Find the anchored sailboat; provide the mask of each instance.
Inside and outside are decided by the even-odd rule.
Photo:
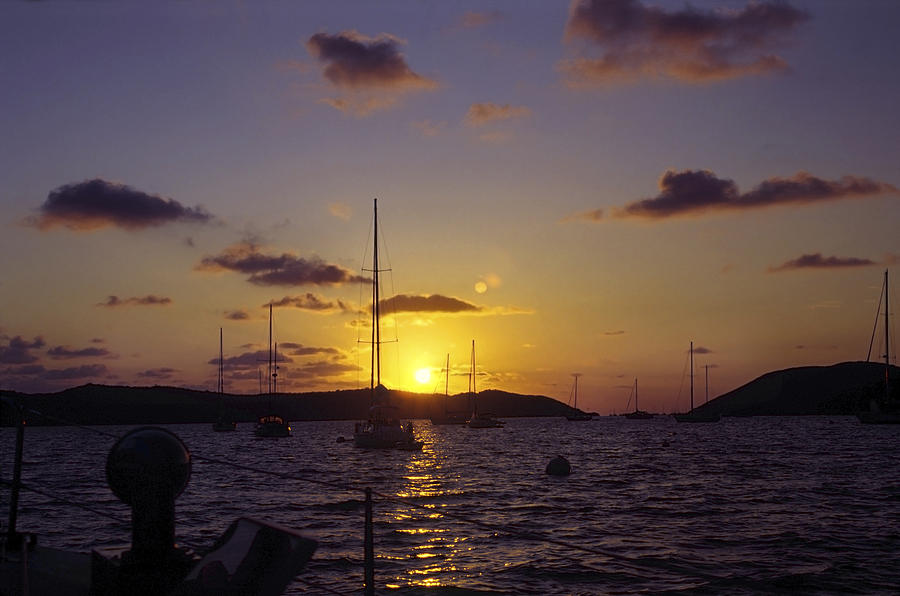
[[[893,399],[890,388],[890,343],[889,306],[889,286],[888,269],[884,273],[884,279],[882,291],[879,300],[879,307],[876,316],[876,326],[873,330],[873,335],[870,341],[869,354],[866,359],[868,363],[874,339],[882,300],[884,304],[884,354],[885,368],[883,404],[880,404],[874,400],[870,403],[870,410],[858,412],[857,417],[861,422],[869,424],[900,424],[900,403]]]
[[[693,343],[691,340],[690,345],[690,409],[689,413],[683,414],[674,414],[674,418],[679,422],[701,423],[712,422],[718,422],[721,417],[718,413],[712,414],[710,413],[698,412],[694,410],[694,403],[693,394],[694,390],[693,359]]]
[[[594,417],[590,414],[582,411],[578,409],[577,402],[578,379],[581,375],[581,373],[573,373],[572,375],[574,378],[573,395],[574,397],[572,406],[574,411],[566,416],[567,420],[572,421],[588,421]]]
[[[468,420],[468,416],[466,412],[448,411],[449,389],[449,382],[450,356],[448,353],[447,358],[445,372],[445,392],[443,398],[443,414],[431,415],[430,420],[433,425],[462,425],[466,424]]]
[[[219,411],[217,420],[213,424],[213,430],[217,432],[224,432],[236,430],[236,422],[228,415],[224,406],[224,372],[223,349],[223,340],[222,329],[220,326],[220,352],[218,362],[218,368],[217,391],[219,395]]]
[[[416,440],[411,422],[403,424],[396,414],[396,407],[389,404],[389,396],[387,388],[381,383],[380,372],[380,347],[382,342],[380,332],[380,299],[379,274],[383,271],[379,269],[378,254],[378,232],[377,199],[374,200],[374,242],[372,276],[372,358],[370,383],[371,399],[368,420],[356,423],[354,431],[354,442],[357,447],[370,448],[394,448],[410,450],[420,450],[424,442]]]
[[[258,419],[253,433],[258,437],[277,438],[290,436],[291,428],[288,422],[281,416],[272,412],[272,395],[277,392],[277,344],[275,344],[275,357],[273,361],[273,315],[272,304],[269,303],[269,337],[267,367],[268,373],[268,413]]]
[[[638,404],[638,383],[637,378],[635,378],[632,390],[633,396],[634,397],[635,411],[623,415],[629,419],[634,419],[641,420],[653,418],[653,414],[639,409]]]
[[[469,395],[471,400],[472,412],[467,423],[468,428],[498,428],[503,426],[504,422],[496,419],[486,413],[479,413],[477,405],[476,372],[475,345],[475,341],[473,338],[472,343],[469,378]]]

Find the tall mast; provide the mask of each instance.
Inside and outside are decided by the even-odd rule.
[[[224,375],[223,352],[223,332],[220,326],[220,343],[219,366],[217,388],[217,390],[221,395],[224,391]]]
[[[272,377],[273,393],[277,393],[277,375],[278,377],[277,368],[278,370],[277,361],[277,341],[274,344],[273,369]]]
[[[634,385],[635,407],[635,412],[639,411],[638,402],[638,381],[636,377],[635,379]]]
[[[708,371],[709,365],[704,365],[705,371],[705,403],[708,403]]]
[[[476,395],[477,391],[475,387],[475,341],[473,338],[470,360],[469,385],[468,389],[470,397],[472,401],[472,408],[473,418],[477,413],[477,406]]]
[[[884,275],[884,291],[885,313],[885,387],[885,396],[886,400],[890,400],[889,380],[890,368],[889,330],[889,307],[888,298],[889,294],[888,275],[888,271],[886,268]]]
[[[448,352],[446,362],[445,390],[445,397],[449,395],[449,360],[450,356]]]
[[[272,389],[272,329],[273,307],[270,301],[269,310],[269,327],[267,367],[267,390],[271,395]]]
[[[577,395],[578,381],[578,377],[582,375],[579,373],[573,373],[572,375],[574,378],[574,395],[573,406],[577,411]]]
[[[693,397],[694,387],[693,370],[693,343],[691,340],[690,345],[690,405],[690,411],[692,412],[694,408]]]
[[[374,201],[374,230],[373,237],[374,241],[373,258],[372,312],[373,318],[372,340],[373,346],[370,385],[373,390],[376,386],[381,384],[380,379],[380,316],[379,293],[378,238],[377,197]]]

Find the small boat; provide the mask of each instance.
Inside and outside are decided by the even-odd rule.
[[[873,335],[870,341],[869,353],[866,361],[868,362],[871,356],[871,351],[881,307],[882,299],[884,304],[884,357],[885,365],[884,388],[884,395],[882,403],[872,399],[869,411],[861,411],[856,414],[861,423],[870,424],[900,424],[900,402],[892,396],[890,386],[890,376],[891,372],[890,355],[889,294],[888,269],[884,273],[884,279],[882,291],[879,300],[878,310],[876,314],[876,325],[873,329]]]
[[[367,421],[355,423],[354,434],[354,445],[363,448],[415,450],[421,450],[424,443],[416,439],[412,423],[403,423],[397,414],[397,408],[389,404],[389,392],[380,380],[380,346],[382,342],[380,332],[380,299],[378,251],[378,232],[377,199],[374,201],[374,242],[372,274],[372,337],[371,342],[373,347],[370,383],[371,402]]]
[[[431,416],[430,419],[432,425],[465,425],[468,421],[468,414],[465,412],[460,412],[448,411],[447,404],[449,397],[449,370],[450,366],[448,353],[447,358],[445,384],[445,393],[443,399],[443,413]]]
[[[215,432],[227,432],[236,430],[236,423],[227,413],[224,406],[224,370],[222,340],[222,329],[220,326],[220,352],[218,362],[218,370],[217,391],[219,395],[219,411],[217,419],[213,424],[212,427]]]
[[[587,421],[592,420],[593,416],[589,413],[584,412],[578,409],[577,402],[578,377],[582,375],[579,373],[573,373],[574,380],[573,395],[574,397],[572,406],[573,412],[566,415],[567,420],[572,421]]]
[[[268,390],[267,394],[268,400],[268,413],[258,418],[254,431],[255,436],[262,438],[279,438],[291,436],[291,428],[288,422],[281,416],[272,412],[272,399],[273,393],[277,393],[277,344],[275,344],[275,357],[273,361],[273,345],[272,341],[273,329],[273,313],[271,302],[269,308],[269,337],[267,366],[268,372]]]
[[[477,407],[477,392],[475,379],[476,373],[475,342],[473,338],[472,345],[469,378],[469,389],[468,393],[471,400],[472,412],[466,424],[470,428],[499,428],[504,426],[504,422],[496,419],[487,413],[479,413]]]
[[[635,378],[634,384],[632,389],[635,406],[635,410],[632,412],[624,414],[625,419],[639,420],[652,419],[654,416],[650,413],[639,409],[638,404],[638,387],[637,378]]]
[[[693,342],[690,342],[690,403],[691,407],[689,413],[679,413],[673,414],[674,418],[679,422],[696,423],[708,423],[717,422],[721,419],[719,413],[700,412],[694,410],[694,404],[693,395],[694,391],[693,374]]]

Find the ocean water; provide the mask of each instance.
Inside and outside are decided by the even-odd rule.
[[[236,433],[213,433],[208,425],[169,425],[195,455],[190,483],[175,505],[178,543],[202,550],[238,516],[258,517],[297,529],[319,541],[318,551],[287,593],[362,593],[364,487],[375,490],[374,521],[378,593],[417,594],[493,593],[498,594],[850,594],[900,593],[900,426],[869,426],[847,417],[730,418],[715,424],[679,424],[667,416],[644,422],[612,417],[573,423],[561,418],[508,419],[505,428],[434,427],[424,420],[416,425],[426,444],[421,452],[361,450],[337,438],[352,436],[353,422],[298,422],[290,439],[254,439],[250,424],[239,425]],[[105,486],[105,458],[115,439],[82,428],[27,428],[23,480],[58,497],[22,493],[18,529],[38,533],[41,544],[87,551],[93,547],[128,544],[130,511]],[[4,479],[11,476],[15,430],[0,428],[0,463]],[[557,453],[569,458],[574,472],[568,477],[547,477],[544,466]],[[127,427],[96,427],[105,433],[125,434]],[[85,504],[96,511],[83,511],[57,499]],[[2,490],[4,527],[9,494]]]

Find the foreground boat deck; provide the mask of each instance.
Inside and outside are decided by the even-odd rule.
[[[31,595],[52,594],[58,596],[86,596],[90,593],[91,570],[91,555],[87,553],[73,552],[38,546],[29,551],[13,552],[7,551],[0,558],[0,594],[10,595],[33,594]],[[27,564],[27,575],[23,572]]]

